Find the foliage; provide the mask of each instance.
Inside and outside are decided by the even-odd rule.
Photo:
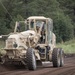
[[[64,51],[66,53],[71,53],[69,54],[74,53],[75,53],[75,39],[73,39],[69,41],[64,42],[66,43],[61,43],[57,44],[57,47],[61,47]]]
[[[14,27],[16,21],[23,20],[30,16],[43,16],[52,18],[54,22],[54,33],[56,34],[57,38],[57,42],[66,41],[73,38],[75,33],[75,22],[74,24],[75,18],[75,4],[74,0],[0,0],[0,35],[3,34],[7,34],[11,32],[9,31],[13,31]]]

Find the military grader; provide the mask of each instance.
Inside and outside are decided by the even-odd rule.
[[[47,61],[49,61],[53,63],[53,67],[62,67],[64,64],[64,53],[62,48],[57,48],[56,45],[56,37],[52,30],[53,30],[53,22],[51,18],[47,18],[42,16],[32,16],[28,18],[24,21],[22,21],[16,22],[16,23],[14,31],[14,33],[10,34],[6,40],[6,44],[4,48],[2,50],[6,51],[5,52],[4,54],[1,54],[0,60],[3,64],[7,62],[16,63],[20,62],[24,65],[27,65],[28,69],[31,70],[35,70],[40,63],[42,66],[42,62]]]

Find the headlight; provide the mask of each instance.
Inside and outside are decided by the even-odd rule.
[[[13,46],[16,48],[18,46],[16,42],[14,42]]]

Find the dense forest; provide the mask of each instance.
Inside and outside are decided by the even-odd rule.
[[[71,39],[75,37],[75,0],[0,0],[0,35],[5,34],[7,34],[13,31],[14,26],[16,21],[23,20],[30,16],[42,16],[49,17],[53,19],[54,28],[53,30],[57,37],[57,42],[61,42],[64,41],[64,42]]]

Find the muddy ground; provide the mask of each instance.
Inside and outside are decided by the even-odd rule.
[[[54,68],[52,65],[52,63],[44,63],[44,65],[42,66],[37,68],[37,70],[33,71],[29,71],[25,66],[21,66],[7,65],[0,65],[0,75],[75,75],[75,55],[66,55],[65,58],[65,63],[64,67]]]

